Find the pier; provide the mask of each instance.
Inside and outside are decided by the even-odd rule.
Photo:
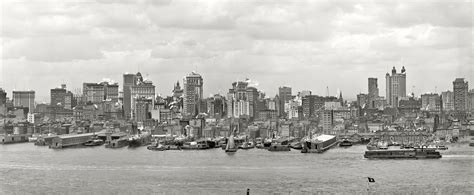
[[[60,148],[75,146],[84,144],[86,142],[92,138],[95,134],[93,133],[88,133],[84,134],[72,134],[60,136],[53,138],[50,148],[57,149],[62,149]]]

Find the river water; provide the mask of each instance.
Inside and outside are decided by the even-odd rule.
[[[449,145],[449,150],[442,152],[443,158],[422,160],[369,160],[362,158],[366,147],[362,145],[347,148],[333,148],[322,154],[303,154],[296,150],[289,152],[270,152],[258,149],[240,150],[235,155],[229,155],[220,149],[197,151],[149,151],[145,147],[135,148],[109,149],[102,146],[90,148],[72,148],[56,150],[35,146],[31,143],[0,145],[0,194],[64,194],[68,193],[95,194],[245,194],[248,188],[251,194],[312,194],[316,193],[347,194],[387,193],[434,194],[474,194],[474,148],[465,144]],[[372,177],[377,182],[368,184],[367,177]]]

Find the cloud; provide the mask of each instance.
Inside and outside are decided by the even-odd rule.
[[[100,49],[100,42],[89,37],[69,35],[70,36],[50,37],[25,38],[18,40],[12,40],[4,44],[4,51],[3,58],[25,58],[32,61],[57,62],[65,61],[80,60],[97,59],[102,57],[102,53]]]
[[[367,76],[383,78],[388,67],[404,63],[410,75],[428,75],[435,80],[431,83],[441,88],[451,88],[452,77],[467,77],[474,81],[471,65],[473,56],[472,3],[463,0],[433,1],[417,0],[413,1],[401,0],[390,2],[339,0],[331,1],[255,0],[240,2],[229,0],[192,1],[184,0],[139,0],[135,1],[83,0],[62,1],[58,0],[45,0],[31,1],[7,0],[2,6],[1,34],[2,48],[2,80],[20,77],[21,69],[28,69],[28,76],[35,78],[40,76],[51,79],[58,75],[79,83],[83,80],[97,81],[104,76],[121,82],[121,72],[138,72],[149,73],[161,94],[168,94],[174,82],[194,69],[205,77],[205,90],[209,93],[226,91],[232,81],[248,77],[259,81],[259,87],[270,95],[276,91],[278,85],[292,85],[296,90],[311,89],[316,93],[325,93],[325,87],[340,88],[348,95],[365,91]],[[422,92],[430,85],[418,84],[426,81],[416,76],[410,76],[408,85],[417,85]],[[49,82],[41,78],[37,83],[32,82],[39,89]],[[78,79],[77,71],[92,70]],[[0,85],[16,85],[4,82],[0,80]],[[29,81],[27,77],[22,77],[24,81]]]

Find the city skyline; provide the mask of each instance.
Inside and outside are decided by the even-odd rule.
[[[0,71],[0,85],[11,95],[12,90],[36,90],[36,100],[48,102],[50,89],[66,83],[70,91],[81,87],[83,82],[99,82],[104,78],[109,78],[121,84],[123,72],[135,73],[140,72],[155,83],[157,94],[170,95],[174,84],[192,71],[197,71],[204,79],[204,97],[214,94],[225,94],[232,82],[249,78],[259,83],[258,89],[270,96],[277,94],[279,86],[291,86],[294,92],[310,90],[315,94],[325,95],[328,86],[330,95],[337,95],[336,90],[341,90],[346,99],[354,99],[357,93],[367,93],[367,77],[377,77],[382,97],[386,89],[384,76],[394,65],[399,72],[403,65],[407,70],[407,94],[413,91],[418,97],[421,93],[451,90],[454,78],[464,78],[470,83],[474,82],[472,64],[472,3],[461,1],[400,1],[396,3],[359,3],[351,1],[319,2],[287,1],[270,3],[253,1],[238,5],[230,1],[204,1],[191,4],[184,1],[143,1],[135,3],[114,3],[106,1],[72,1],[67,3],[49,1],[31,2],[5,1],[1,6],[10,8],[4,10],[1,37],[3,44]]]

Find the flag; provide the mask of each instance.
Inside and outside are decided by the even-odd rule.
[[[375,183],[375,179],[370,177],[368,177],[368,182],[373,183]]]

